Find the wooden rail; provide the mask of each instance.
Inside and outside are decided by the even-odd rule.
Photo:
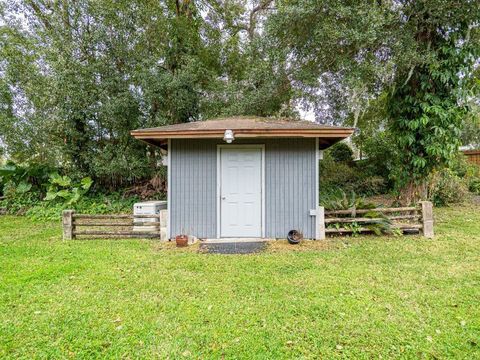
[[[355,217],[351,218],[325,218],[325,223],[338,223],[359,222],[373,222],[378,221],[385,220],[385,218],[358,218]],[[386,218],[390,220],[420,220],[422,216],[418,215],[400,215],[398,216],[387,216]]]
[[[355,229],[341,228],[328,228],[324,231],[327,233],[350,233],[355,231],[362,232],[371,232],[372,230],[368,228],[364,227],[360,227]],[[419,224],[399,224],[397,225],[393,225],[392,228],[394,228],[402,230],[410,230],[417,229],[419,230],[423,228],[423,225]]]
[[[340,234],[358,232],[358,233],[373,232],[368,226],[384,222],[390,223],[390,229],[398,229],[402,231],[407,231],[414,230],[421,231],[425,237],[431,238],[434,236],[433,227],[433,207],[431,202],[425,201],[419,203],[419,206],[411,207],[385,208],[364,209],[332,210],[326,210],[320,206],[317,210],[319,234],[318,239],[324,239],[326,234]],[[379,214],[374,217],[369,217],[364,214]]]
[[[106,238],[159,238],[166,241],[167,210],[161,210],[160,214],[150,215],[141,215],[121,214],[101,215],[77,214],[72,210],[65,210],[63,213],[63,239],[69,240],[81,237],[86,237],[93,238],[97,237]],[[140,221],[143,219],[149,219],[154,221]]]
[[[386,223],[392,229],[422,231],[423,236],[430,238],[434,237],[433,224],[433,207],[431,202],[423,201],[416,207],[334,210],[325,211],[320,205],[309,213],[316,216],[316,239],[325,239],[326,234],[337,235],[360,232],[361,233],[372,232],[371,225]],[[159,215],[134,215],[130,214],[110,215],[99,215],[77,214],[72,210],[64,210],[63,215],[63,239],[70,240],[78,237],[123,238],[137,237],[142,238],[159,238],[167,241],[167,210],[161,210]],[[155,219],[149,223],[140,219]],[[369,213],[374,213],[376,217],[369,217]]]
[[[145,218],[154,218],[160,216],[158,215],[141,215],[119,214],[102,215],[80,214],[75,214],[72,216],[76,219],[124,219]]]
[[[384,208],[362,209],[356,209],[354,208],[346,210],[335,210],[325,211],[325,215],[348,215],[353,213],[360,214],[365,214],[371,212],[392,213],[396,212],[400,212],[417,211],[421,209],[417,207],[400,207],[398,208]]]

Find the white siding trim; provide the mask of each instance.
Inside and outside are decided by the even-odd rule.
[[[171,183],[171,162],[172,154],[171,139],[168,139],[167,152],[167,218],[167,240],[171,240]]]
[[[216,175],[216,221],[217,225],[216,238],[220,238],[221,229],[221,225],[220,221],[221,219],[220,212],[221,204],[220,200],[221,188],[221,171],[220,173],[221,165],[221,150],[220,150],[222,145],[217,145],[217,154]]]
[[[262,201],[261,207],[261,211],[262,217],[261,222],[262,226],[261,230],[262,238],[266,238],[266,222],[265,207],[266,197],[265,182],[266,184],[265,177],[265,168],[266,164],[265,157],[265,144],[262,144],[261,147],[262,151],[261,160],[261,203]]]
[[[319,138],[315,138],[315,155],[316,153],[315,160],[315,202],[316,215],[315,226],[315,239],[317,240],[321,238],[320,229],[320,223],[319,218],[322,214],[319,213],[319,163],[321,156],[319,146]]]
[[[219,240],[221,232],[221,204],[220,200],[221,192],[221,149],[224,148],[256,148],[261,149],[261,218],[261,234],[262,238],[265,238],[265,232],[266,228],[265,219],[265,154],[265,144],[253,144],[231,145],[217,145],[217,163],[216,172],[217,184],[216,199],[217,197],[216,205],[217,237]]]

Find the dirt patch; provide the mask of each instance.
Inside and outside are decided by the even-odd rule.
[[[471,200],[471,202],[473,205],[480,206],[480,195],[472,195]]]
[[[267,251],[272,253],[303,251],[320,251],[325,250],[340,249],[346,247],[341,239],[327,239],[325,240],[316,241],[312,240],[305,240],[297,244],[291,244],[286,240],[278,240],[269,242],[267,247]]]
[[[174,241],[154,241],[152,247],[154,251],[167,251],[188,252],[198,252],[199,250],[199,242],[193,244],[186,247],[176,247],[176,242]]]
[[[366,198],[366,202],[372,203],[378,206],[382,205],[388,207],[393,207],[397,204],[398,206],[396,198],[392,195],[388,194],[383,194],[381,195],[377,195]]]

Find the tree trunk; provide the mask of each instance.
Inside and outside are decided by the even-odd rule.
[[[418,202],[423,200],[427,200],[427,182],[424,180],[419,183],[415,181],[410,181],[405,187],[401,189],[398,198],[398,200],[401,204],[406,206],[418,203]]]

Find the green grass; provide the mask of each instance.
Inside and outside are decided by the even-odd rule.
[[[207,255],[145,240],[78,240],[62,242],[59,223],[34,223],[23,217],[0,217],[0,358],[317,358],[420,358],[480,358],[480,207],[437,209],[436,239],[429,240],[418,237],[377,237],[347,238],[312,243],[292,248],[282,243],[273,244],[267,252],[255,255]]]

